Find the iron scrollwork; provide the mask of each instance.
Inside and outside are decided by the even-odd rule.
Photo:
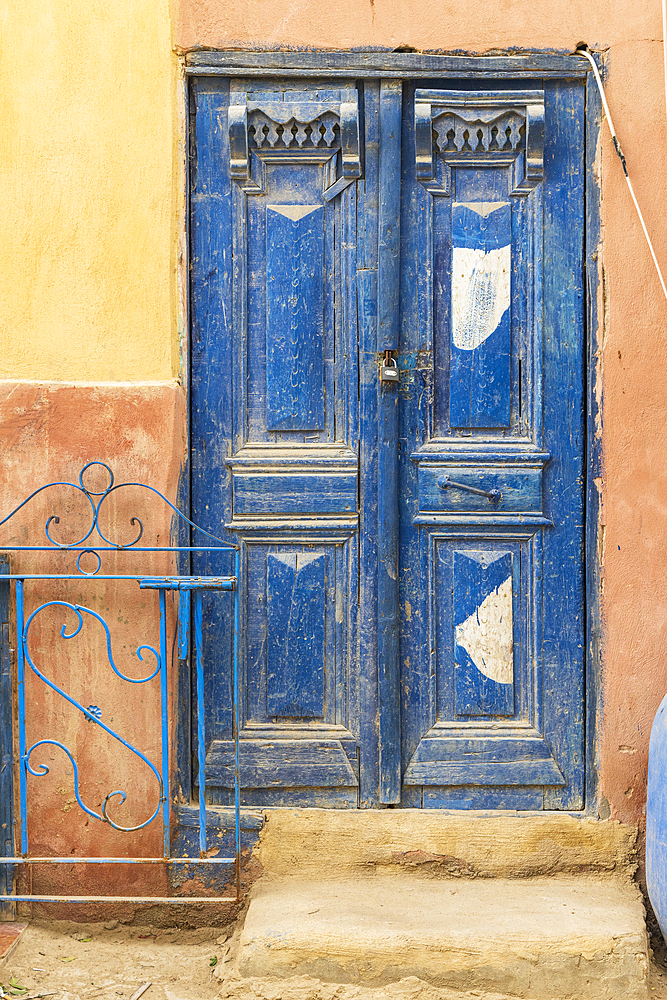
[[[7,522],[32,500],[46,490],[58,487],[67,487],[76,491],[86,498],[91,510],[91,522],[82,536],[73,542],[60,541],[52,535],[51,526],[61,524],[60,514],[50,514],[43,529],[50,548],[62,551],[78,551],[77,571],[85,576],[93,576],[99,572],[102,562],[99,552],[129,550],[137,547],[144,533],[143,521],[134,514],[128,521],[132,527],[138,529],[134,538],[126,542],[115,541],[103,532],[99,520],[103,505],[110,496],[120,490],[128,488],[140,488],[156,495],[187,525],[229,548],[234,546],[191,521],[157,489],[144,483],[132,481],[117,483],[110,467],[101,461],[92,461],[83,466],[78,477],[78,483],[67,481],[55,481],[44,485],[35,490],[0,521],[0,527]],[[86,487],[83,476],[94,466],[102,468],[108,473],[109,483],[102,491]],[[97,565],[93,571],[85,571],[80,564],[83,556],[91,556],[97,560]],[[10,546],[13,551],[43,550],[44,546]],[[103,544],[85,545],[95,531]],[[170,548],[163,545],[162,549],[166,551]]]
[[[127,793],[120,789],[108,793],[104,798],[101,814],[86,805],[80,796],[78,769],[75,759],[69,749],[57,740],[43,739],[32,745],[24,754],[24,763],[28,772],[34,776],[44,776],[50,772],[48,766],[39,763],[35,768],[30,763],[30,757],[37,747],[47,744],[59,747],[68,757],[74,770],[74,791],[77,802],[83,811],[92,817],[107,823],[116,830],[124,832],[133,832],[150,824],[157,816],[164,798],[163,784],[159,771],[149,759],[128,741],[101,720],[97,706],[85,707],[61,688],[37,667],[30,652],[29,641],[30,628],[37,615],[50,607],[61,607],[70,609],[77,617],[78,623],[73,631],[67,633],[67,626],[63,625],[60,632],[62,638],[71,639],[78,635],[84,625],[84,613],[94,618],[102,624],[106,635],[107,656],[111,667],[118,677],[130,683],[143,684],[155,678],[161,669],[160,655],[155,648],[146,644],[139,646],[136,651],[138,658],[143,661],[143,653],[148,652],[156,658],[156,668],[143,678],[132,678],[120,671],[113,658],[110,631],[107,624],[100,615],[88,608],[63,601],[50,601],[41,605],[33,611],[27,620],[23,630],[23,645],[25,658],[34,674],[81,713],[88,722],[94,723],[143,761],[154,774],[158,784],[158,803],[152,815],[142,823],[131,827],[125,827],[119,824],[108,815],[107,808],[112,798],[120,797],[120,805],[127,800]]]
[[[146,684],[159,677],[164,689],[162,696],[163,728],[166,724],[166,706],[164,696],[166,689],[166,648],[161,638],[161,652],[147,642],[136,647],[136,654],[140,661],[153,660],[147,673],[140,677],[129,676],[120,669],[114,659],[110,628],[102,616],[87,606],[65,600],[48,600],[34,609],[20,629],[21,662],[29,666],[33,674],[80,713],[86,722],[98,727],[147,766],[157,782],[157,803],[148,818],[132,826],[124,826],[109,814],[111,804],[122,805],[128,798],[127,792],[121,789],[110,791],[104,797],[100,811],[92,808],[81,797],[79,767],[72,751],[57,738],[43,738],[22,750],[21,761],[26,773],[40,778],[50,773],[47,764],[32,762],[33,755],[42,745],[57,748],[65,754],[73,768],[75,799],[82,811],[90,817],[107,824],[115,830],[128,833],[143,829],[154,821],[166,800],[165,778],[158,768],[146,755],[103,720],[101,708],[97,704],[84,705],[43,672],[36,664],[30,646],[31,630],[39,616],[50,608],[65,609],[76,616],[75,625],[69,628],[65,622],[60,628],[60,637],[69,641],[80,634],[86,620],[95,619],[104,630],[108,664],[117,677],[130,684]],[[61,515],[53,513],[48,516],[44,528],[46,544],[8,546],[9,551],[73,552],[76,556],[76,574],[40,574],[41,578],[52,580],[96,577],[102,565],[102,552],[172,552],[196,550],[202,546],[138,546],[144,534],[144,523],[135,514],[128,520],[134,531],[131,540],[124,542],[115,540],[100,526],[100,516],[104,505],[111,495],[124,488],[139,487],[160,498],[182,522],[220,544],[216,547],[208,544],[205,551],[232,551],[238,548],[192,522],[157,489],[141,482],[116,482],[112,469],[104,462],[92,461],[83,466],[76,481],[57,481],[40,486],[0,521],[4,525],[32,500],[44,491],[59,487],[70,489],[83,496],[90,509],[90,522],[83,533],[73,542],[60,541],[52,529],[61,523]],[[134,579],[162,587],[160,601],[161,637],[165,626],[165,588],[173,587],[173,578],[156,579],[138,575],[105,577],[100,574],[99,579]],[[107,478],[105,487],[97,488],[88,485],[91,469],[103,470]],[[23,589],[26,577],[17,574],[17,602],[20,606],[20,620],[23,624]],[[96,562],[91,570],[82,566],[83,557],[92,557]],[[19,725],[25,733],[25,718],[19,704]]]

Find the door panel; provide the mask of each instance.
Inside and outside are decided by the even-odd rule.
[[[359,101],[353,81],[239,81],[201,80],[192,87],[196,170],[192,192],[193,269],[193,510],[196,521],[218,535],[226,533],[241,544],[244,599],[241,652],[241,773],[245,803],[357,806],[359,781],[355,623],[358,577],[358,344],[355,284],[357,228],[356,181],[360,174]],[[232,738],[229,716],[211,708],[207,721],[206,781],[211,802],[230,802]],[[204,624],[207,701],[229,703],[230,652],[207,605]],[[221,252],[218,233],[229,234]]]
[[[240,542],[243,568],[241,775],[244,801],[252,805],[403,806],[460,808],[577,809],[583,805],[583,194],[584,87],[567,81],[474,81],[427,88],[396,80],[201,79],[192,83],[191,295],[192,511],[196,523]],[[209,801],[227,803],[231,795],[230,621],[204,601]],[[380,362],[384,351],[397,353],[400,382],[380,382]],[[193,572],[221,571],[209,557],[194,559]]]
[[[404,100],[402,254],[403,261],[400,419],[402,744],[404,767],[403,804],[450,807],[544,808],[546,802],[573,809],[583,806],[583,516],[582,457],[583,315],[581,300],[583,243],[583,90],[551,83],[543,90],[413,90]],[[554,573],[557,550],[571,555]],[[553,608],[569,608],[558,618]]]

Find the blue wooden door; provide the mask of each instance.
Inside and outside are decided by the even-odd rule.
[[[194,521],[242,544],[242,776],[246,804],[273,805],[580,808],[583,801],[583,90],[578,84],[479,80],[454,87],[336,77],[331,79],[194,79],[191,92],[191,500]],[[207,721],[207,785],[212,803],[230,802],[232,771],[229,622],[212,602],[204,607]],[[382,381],[383,364],[395,361],[400,379]],[[223,570],[196,557],[193,570]]]
[[[544,86],[486,89],[473,82],[467,90],[411,88],[404,100],[402,199],[401,366],[399,452],[402,757],[402,803],[427,807],[541,809],[582,808],[584,784],[584,605],[583,542],[584,352],[583,297],[584,94],[581,84],[545,82]]]

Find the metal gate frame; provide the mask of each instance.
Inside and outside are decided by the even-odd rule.
[[[235,866],[236,896],[166,896],[52,895],[6,892],[0,895],[0,903],[33,902],[66,902],[154,904],[176,904],[237,902],[241,893],[240,866],[241,839],[240,822],[239,721],[239,634],[240,614],[238,585],[240,566],[238,546],[226,542],[195,524],[154,487],[140,482],[116,483],[111,468],[102,461],[89,461],[80,471],[77,482],[61,481],[42,484],[0,521],[2,527],[38,494],[55,487],[70,487],[84,496],[91,506],[91,523],[85,534],[74,543],[59,543],[50,532],[51,525],[60,523],[58,515],[48,517],[44,530],[48,544],[2,546],[1,553],[36,552],[76,552],[76,573],[6,573],[0,581],[13,581],[17,655],[18,763],[20,822],[20,852],[0,858],[8,887],[13,882],[14,866],[71,864],[192,865]],[[97,620],[105,630],[108,662],[115,675],[134,685],[160,678],[161,758],[159,766],[101,720],[101,710],[95,705],[84,706],[38,670],[29,650],[30,625],[41,611],[54,606],[70,609],[79,621],[69,634],[63,624],[60,634],[66,639],[78,636],[88,616]],[[83,715],[81,720],[95,724],[146,763],[158,780],[159,803],[149,819],[134,827],[123,827],[109,817],[107,807],[114,796],[125,802],[126,792],[119,789],[105,795],[100,814],[85,804],[80,795],[77,760],[65,744],[46,737],[27,747],[26,725],[28,709],[25,680],[27,668]],[[233,592],[232,720],[234,743],[234,817],[235,849],[233,857],[207,857],[203,637],[203,592]],[[163,853],[161,857],[119,857],[35,856],[30,854],[28,820],[28,776],[41,777],[50,771],[45,764],[30,765],[31,753],[41,745],[53,745],[65,753],[73,768],[75,798],[83,813],[122,832],[135,832],[162,818]],[[196,706],[199,788],[199,857],[172,857],[170,801],[172,787],[169,748],[167,614],[166,591],[178,591],[179,599],[177,635],[179,658],[194,657],[196,677]],[[146,643],[137,647],[136,654],[143,661],[143,653],[155,657],[156,667],[144,677],[130,678],[120,671],[113,660],[110,628],[101,615],[84,605],[62,600],[47,600],[26,615],[24,584],[29,580],[82,581],[135,581],[141,589],[159,591],[159,651]],[[167,504],[182,523],[221,545],[138,546],[145,529],[140,519],[132,516],[131,524],[139,529],[135,540],[121,545],[106,537],[99,525],[100,509],[111,494],[128,486],[148,490]],[[228,576],[151,575],[143,574],[100,574],[103,552],[157,553],[231,553],[235,572]],[[106,470],[110,481],[104,490],[87,489],[83,480],[91,466]],[[98,563],[92,571],[85,570],[80,563],[85,555]],[[15,843],[13,837],[6,835],[5,842]],[[3,770],[8,764],[4,753]]]

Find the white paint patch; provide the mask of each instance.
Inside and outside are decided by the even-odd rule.
[[[510,684],[513,680],[513,632],[512,609],[512,579],[509,575],[506,580],[487,596],[476,610],[461,624],[456,626],[455,633],[456,644],[464,648],[482,674],[499,683]]]
[[[455,346],[462,350],[473,350],[486,340],[498,326],[510,304],[511,245],[487,251],[480,249],[454,247],[452,254],[452,335]]]
[[[298,221],[322,206],[314,205],[267,205],[268,208],[294,221]]]

